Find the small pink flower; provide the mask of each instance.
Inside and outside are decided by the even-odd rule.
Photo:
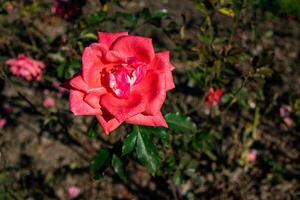
[[[0,127],[1,129],[4,128],[5,124],[6,126],[7,120],[4,118],[0,118]]]
[[[281,106],[279,112],[280,110],[280,115],[282,118],[289,117],[292,110],[290,106],[288,105],[283,105]]]
[[[287,127],[291,127],[293,123],[293,122],[292,118],[288,117],[284,117],[284,119],[283,120]]]
[[[257,154],[256,150],[251,149],[250,151],[249,149],[246,155],[246,157],[247,161],[251,162],[255,162],[257,158]]]
[[[62,18],[66,19],[70,19],[76,17],[80,12],[81,6],[83,6],[85,2],[86,1],[81,1],[81,3],[72,1],[73,0],[52,0],[52,4],[51,11]]]
[[[43,90],[43,94],[46,96],[48,96],[50,92],[48,91],[50,90],[47,89]]]
[[[76,186],[70,186],[68,189],[68,196],[70,199],[74,199],[74,198],[78,197],[78,196],[80,193],[80,188]]]
[[[45,107],[51,107],[55,105],[55,100],[53,98],[49,97],[48,96],[45,100],[44,98],[43,105]]]
[[[206,103],[209,105],[218,104],[220,100],[223,93],[223,89],[217,89],[215,92],[213,88],[212,87],[209,91],[208,95],[206,99]]]
[[[17,58],[7,60],[5,64],[10,65],[10,69],[11,73],[17,76],[22,77],[28,81],[37,80],[41,80],[43,71],[44,67],[45,69],[45,65],[44,63],[33,59],[22,54],[19,54]]]
[[[10,14],[12,13],[14,9],[14,5],[10,2],[8,2],[4,4],[4,8],[7,13]]]
[[[3,110],[5,114],[9,114],[13,112],[13,108],[9,105],[11,104],[5,103],[3,105]]]

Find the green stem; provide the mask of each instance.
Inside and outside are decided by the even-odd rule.
[[[250,78],[251,74],[252,73],[248,73],[239,89],[233,94],[233,97],[231,101],[230,102],[222,112],[222,117],[229,109],[236,101],[236,96],[244,87],[249,78]]]

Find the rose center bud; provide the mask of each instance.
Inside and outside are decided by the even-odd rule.
[[[108,85],[109,87],[117,97],[122,98],[128,98],[130,94],[130,92],[133,86],[137,84],[142,80],[146,73],[146,64],[137,60],[134,58],[128,58],[126,62],[121,64],[115,65],[112,69],[108,74]]]

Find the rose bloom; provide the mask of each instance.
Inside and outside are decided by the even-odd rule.
[[[289,117],[292,111],[292,110],[291,106],[287,105],[282,105],[279,110],[280,114],[280,115],[282,118]]]
[[[287,127],[291,127],[293,125],[293,121],[291,117],[284,117],[283,122],[284,120],[284,122]]]
[[[4,103],[2,108],[3,108],[4,113],[7,114],[11,114],[13,111],[13,109],[10,104],[6,103]]]
[[[0,127],[1,129],[4,128],[7,122],[8,121],[4,118],[0,118]]]
[[[98,32],[99,41],[84,49],[82,57],[82,70],[76,74],[63,85],[70,90],[70,110],[76,115],[95,115],[102,126],[106,135],[117,128],[123,121],[132,124],[137,124],[149,126],[159,126],[168,127],[160,111],[163,103],[166,97],[166,92],[174,87],[173,77],[171,71],[175,68],[170,64],[168,51],[157,53],[154,52],[151,38],[135,36],[130,36],[127,32],[111,33],[106,33]]]
[[[223,89],[218,89],[215,91],[212,87],[209,91],[208,95],[206,99],[206,103],[209,105],[218,104],[220,100],[223,93]]]
[[[81,192],[79,187],[75,186],[70,186],[68,189],[68,195],[69,199],[73,199],[79,196],[80,192]]]
[[[52,4],[51,8],[52,12],[64,19],[70,19],[75,17],[79,14],[81,7],[85,4],[85,0],[52,0]]]
[[[55,105],[55,100],[52,98],[50,97],[48,97],[44,99],[43,104],[44,107],[51,107]]]
[[[4,8],[5,10],[8,14],[12,14],[12,13],[14,9],[14,5],[10,2],[7,2],[4,4]]]
[[[249,150],[248,151],[246,155],[246,157],[247,161],[251,162],[255,162],[257,158],[257,154],[256,150],[251,149]]]
[[[10,65],[10,69],[11,73],[17,76],[22,77],[28,81],[37,80],[41,80],[43,71],[44,67],[45,69],[45,65],[44,63],[33,59],[22,54],[19,54],[17,58],[7,60],[5,64]]]

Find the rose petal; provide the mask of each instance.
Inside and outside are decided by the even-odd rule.
[[[43,67],[44,69],[46,65],[42,62],[40,61],[35,60],[31,60],[31,62],[39,68],[43,69]]]
[[[120,37],[111,45],[110,50],[114,50],[120,53],[123,57],[127,58],[134,57],[141,61],[149,64],[154,57],[154,51],[151,38],[148,38],[136,36],[122,36],[124,37]]]
[[[98,32],[98,39],[99,43],[103,43],[103,44],[107,45],[108,49],[114,41],[118,38],[122,36],[124,36],[128,35],[128,32],[118,32],[112,33],[102,32]]]
[[[149,70],[157,70],[165,74],[165,78],[166,90],[170,90],[174,88],[175,87],[173,78],[171,70],[172,71],[174,68],[170,63],[169,58],[169,53],[167,50],[166,52],[162,52],[155,54],[155,56],[153,60],[149,66],[148,67]]]
[[[125,58],[118,52],[113,50],[109,51],[107,51],[104,55],[102,59],[104,63],[114,64],[115,63],[120,63],[125,62]]]
[[[4,128],[7,123],[7,120],[4,118],[0,118],[0,129]]]
[[[144,111],[145,109],[145,103],[141,94],[135,93],[133,91],[128,99],[121,99],[116,97],[112,94],[109,94],[105,95],[101,98],[101,102],[100,102],[103,107],[106,108],[109,113],[110,113],[120,122],[124,121],[129,118],[135,115]]]
[[[172,71],[174,67],[171,65],[170,60],[170,52],[168,51],[163,51],[165,52],[160,52],[155,54],[155,57],[151,64],[149,65],[149,69],[164,71]]]
[[[119,127],[122,122],[120,122],[115,118],[110,119],[106,121],[104,117],[101,115],[96,115],[96,117],[101,125],[104,131],[107,135],[114,130]]]
[[[89,89],[88,85],[85,83],[82,77],[82,72],[77,72],[79,73],[74,74],[71,78],[64,82],[61,86],[67,89],[71,89],[71,88],[79,90],[85,92]]]
[[[8,65],[15,65],[16,61],[16,59],[9,59],[7,60],[6,60],[5,64]]]
[[[93,52],[97,52],[98,59],[99,58],[100,58],[102,63],[107,64],[111,64],[116,63],[125,62],[125,58],[118,52],[117,51],[109,50],[109,49],[105,44],[99,43],[94,43],[89,46],[95,51]]]
[[[100,109],[96,109],[92,107],[83,100],[85,95],[83,92],[76,90],[71,89],[69,98],[70,104],[69,104],[71,112],[73,112],[75,116],[76,115],[95,115],[100,114],[102,113]]]
[[[84,81],[91,87],[97,87],[101,86],[101,78],[100,73],[102,69],[103,65],[101,62],[100,57],[102,54],[103,53],[96,49],[91,47],[87,47],[86,49],[85,47],[82,57],[82,73]]]
[[[215,97],[214,95],[215,99],[215,101],[218,103],[219,102],[224,91],[223,89],[217,89],[215,93]]]
[[[115,94],[117,96],[121,98],[128,98],[130,94],[130,83],[128,79],[128,75],[125,69],[123,68],[121,68],[121,69],[113,73],[110,73],[108,77],[109,86]]]
[[[100,96],[98,96],[92,93],[88,93],[90,94],[86,94],[84,98],[84,101],[92,107],[96,109],[98,108],[99,109],[101,108],[100,103]]]
[[[208,105],[212,105],[214,102],[214,93],[215,93],[213,88],[210,88],[210,89],[206,98],[206,102]]]
[[[107,93],[107,91],[105,87],[97,87],[99,88],[94,88],[87,90],[87,93],[90,93],[88,94],[92,93],[92,94],[97,96],[101,96]]]
[[[154,116],[150,115],[138,114],[126,120],[126,122],[132,124],[136,124],[148,126],[162,126],[167,128],[168,126],[164,118],[161,113],[158,113],[158,114]]]
[[[171,64],[170,59],[170,52],[168,51],[163,51],[165,52],[160,52],[156,54],[162,61],[166,65],[165,69],[169,69],[167,71],[169,72],[174,70],[176,68]],[[172,73],[170,73],[171,75],[172,77]]]
[[[165,82],[166,86],[165,86],[167,91],[175,88],[175,86],[172,73],[171,72],[170,70],[169,72],[165,72]]]
[[[152,70],[149,70],[146,75],[141,82],[134,87],[133,91],[135,91],[138,93],[143,95],[143,99],[145,99],[146,103],[146,108],[145,112],[148,114],[155,115],[159,113],[166,96],[165,82],[164,75]]]

